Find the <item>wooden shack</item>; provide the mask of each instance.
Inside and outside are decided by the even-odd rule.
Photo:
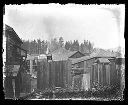
[[[22,49],[21,46],[23,43],[14,30],[14,29],[7,25],[5,25],[3,32],[3,37],[5,42],[4,47],[5,47],[4,50],[5,51],[4,54],[6,51],[5,57],[6,55],[4,62],[4,70],[3,72],[5,76],[4,80],[5,96],[7,98],[19,97],[21,89],[20,86],[21,88],[22,81],[21,83],[22,78],[20,73],[21,67],[21,66],[25,60],[25,59],[27,55],[27,54],[26,50]],[[15,97],[14,95],[14,91],[15,90]],[[15,86],[15,87],[13,85],[14,82]],[[14,88],[15,88],[16,89],[12,89]]]
[[[85,79],[90,81],[90,83],[87,82],[89,81],[85,81],[84,83],[84,79],[82,80],[83,82],[83,84],[87,84],[89,85],[85,85],[84,89],[88,90],[89,89],[96,88],[100,86],[106,86],[115,85],[120,81],[117,81],[118,78],[117,73],[115,59],[116,59],[116,55],[109,52],[103,51],[97,53],[93,53],[89,56],[86,56],[76,59],[75,58],[72,62],[72,69],[74,68],[78,69],[76,68],[82,68],[84,69],[83,78],[87,78]]]

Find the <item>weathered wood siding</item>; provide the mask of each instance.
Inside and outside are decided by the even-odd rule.
[[[46,88],[49,89],[54,89],[56,87],[60,87],[70,89],[71,87],[72,80],[70,79],[72,79],[71,74],[71,61],[56,61],[48,62],[45,60],[41,62],[38,62],[38,66],[37,79],[37,88],[41,90],[45,90]]]
[[[72,86],[73,90],[81,90],[82,86],[82,79],[83,75],[81,74],[82,75],[77,75],[73,76],[73,85]]]
[[[90,74],[90,84],[91,88],[95,87],[96,85],[96,84],[104,86],[109,85],[117,85],[120,81],[120,72],[119,68],[118,71],[116,68],[115,59],[111,59],[110,62],[111,63],[94,63],[94,61],[98,58],[92,58],[94,59],[90,59],[86,61],[84,61],[84,67],[85,71],[88,70],[89,70]]]

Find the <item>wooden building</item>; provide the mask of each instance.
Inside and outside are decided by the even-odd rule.
[[[3,41],[4,49],[4,71],[3,71],[5,79],[4,77],[5,94],[5,97],[8,98],[19,97],[21,90],[20,88],[22,83],[21,81],[22,79],[21,74],[22,68],[21,66],[23,65],[26,58],[27,54],[26,50],[22,49],[21,46],[23,43],[14,30],[10,26],[6,25],[5,26],[3,32],[3,37],[4,43]],[[15,90],[15,95],[14,93]],[[14,88],[16,89],[13,89]]]
[[[87,78],[86,79],[82,79],[80,80],[84,82],[81,83],[81,90],[82,89],[88,90],[89,89],[96,88],[100,86],[117,85],[119,81],[116,80],[120,77],[117,74],[116,64],[115,59],[116,61],[116,55],[112,53],[104,51],[100,51],[102,52],[93,53],[89,56],[85,56],[77,59],[72,60],[72,69],[78,70],[76,69],[80,68],[78,69],[82,68],[81,69],[83,68],[83,72],[84,72],[82,76],[83,78]],[[86,86],[82,86],[84,83],[85,85]],[[89,85],[86,85],[87,84]]]
[[[79,51],[71,51],[67,50],[63,47],[60,48],[56,50],[51,53],[52,57],[52,60],[55,61],[61,61],[70,59],[71,60],[77,58],[81,58],[79,57],[86,56],[84,54]]]

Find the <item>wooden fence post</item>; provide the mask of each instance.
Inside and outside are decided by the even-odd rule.
[[[52,85],[52,89],[56,88],[55,87],[55,62],[53,60],[51,66],[52,69],[51,73],[51,77],[52,83],[51,81]]]
[[[72,87],[72,82],[71,69],[71,61],[69,59],[68,64],[68,81],[69,91]]]

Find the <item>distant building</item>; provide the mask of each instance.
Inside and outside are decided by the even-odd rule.
[[[119,81],[120,75],[117,70],[116,67],[116,55],[113,53],[112,53],[105,51],[97,51],[99,52],[95,52],[91,54],[89,55],[91,56],[86,56],[72,60],[72,70],[75,72],[80,70],[84,70],[80,72],[84,74],[82,75],[81,75],[84,79],[85,77],[87,81],[86,82],[83,78],[81,81],[83,82],[80,84],[85,86],[81,86],[85,89],[93,88],[98,85],[103,86],[107,85],[111,85],[120,84],[120,79]],[[75,79],[75,76],[74,77]]]
[[[70,60],[75,58],[79,58],[86,55],[84,55],[84,54],[79,51],[70,51],[65,49],[65,48],[62,47],[58,49],[51,53],[52,56],[52,60],[55,61],[59,61],[66,60],[70,59]]]

